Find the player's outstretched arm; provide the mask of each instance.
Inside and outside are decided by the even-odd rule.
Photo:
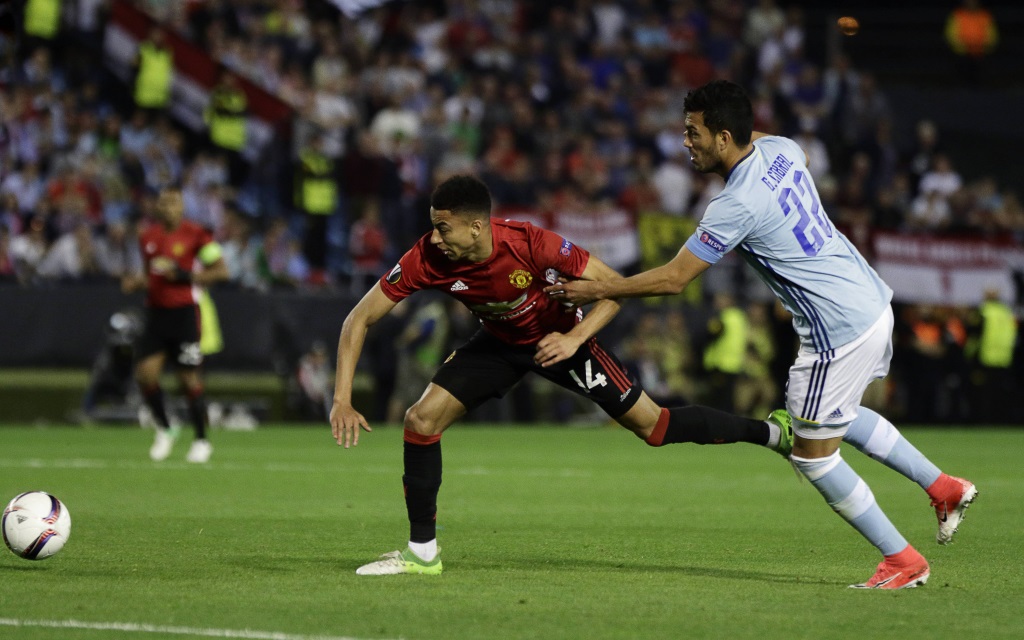
[[[561,283],[544,288],[548,294],[575,304],[580,305],[599,300],[672,295],[680,293],[698,276],[712,265],[698,258],[684,246],[673,260],[663,265],[630,277],[600,281],[590,281],[580,280]]]
[[[193,276],[193,282],[202,286],[207,286],[218,282],[227,281],[231,276],[225,261],[221,258],[218,258],[210,264],[205,264],[201,270]]]
[[[603,300],[596,303],[581,321],[565,334],[554,332],[547,335],[538,342],[535,362],[546,367],[571,357],[581,345],[595,335],[611,321],[622,307],[618,302],[611,300]],[[592,255],[580,277],[585,280],[603,281],[623,278],[619,273]]]
[[[338,346],[336,376],[334,398],[329,420],[332,428],[332,434],[337,443],[347,448],[358,444],[360,428],[368,432],[372,430],[363,416],[353,408],[351,400],[354,373],[365,339],[368,328],[393,309],[397,304],[385,295],[378,282],[360,301],[347,316],[343,324]]]

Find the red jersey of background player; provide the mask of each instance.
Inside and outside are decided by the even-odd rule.
[[[198,254],[203,247],[212,241],[212,235],[202,227],[190,221],[182,221],[175,229],[168,231],[164,225],[157,223],[148,225],[140,235],[140,245],[144,267],[148,280],[148,293],[146,303],[150,307],[171,308],[190,306],[198,303],[199,290],[190,282],[176,282],[172,280],[174,265],[191,274]]]
[[[421,289],[433,289],[442,291],[462,302],[481,320],[485,328],[502,341],[511,344],[532,345],[552,331],[567,332],[582,318],[582,310],[572,313],[560,302],[543,293],[543,288],[557,281],[558,275],[581,276],[589,260],[589,253],[554,233],[526,223],[491,218],[493,253],[484,262],[452,261],[430,242],[430,233],[420,239],[379,282],[386,297],[396,302]]]

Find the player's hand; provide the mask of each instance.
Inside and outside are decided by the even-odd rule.
[[[579,280],[567,281],[560,278],[559,283],[548,286],[544,288],[544,292],[550,296],[561,301],[571,303],[572,305],[579,306],[592,302],[598,299],[596,294],[597,282],[586,280]]]
[[[146,280],[144,276],[130,274],[122,277],[121,282],[121,289],[123,293],[130,294],[139,289],[144,287],[146,283]]]
[[[332,406],[329,420],[332,428],[332,434],[337,443],[347,448],[358,445],[360,427],[367,432],[373,431],[364,417],[350,405],[335,402]]]
[[[583,342],[578,338],[557,332],[552,332],[540,340],[537,345],[537,350],[533,360],[542,367],[546,367],[567,359],[573,356]]]

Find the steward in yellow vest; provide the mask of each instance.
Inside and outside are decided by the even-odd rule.
[[[1018,330],[1018,324],[1012,309],[1000,300],[999,291],[988,290],[982,303],[971,315],[968,326],[971,337],[966,347],[967,357],[975,362],[970,379],[972,393],[971,412],[976,421],[983,424],[1006,424],[1012,420],[1017,406],[1022,402],[1020,390],[1014,379],[1013,362]]]
[[[28,36],[46,40],[53,40],[59,29],[61,12],[61,0],[27,0],[24,7],[24,33]]]
[[[714,304],[719,314],[709,321],[708,330],[711,341],[705,349],[703,359],[704,368],[708,375],[710,403],[716,408],[730,412],[734,412],[735,390],[739,375],[743,370],[747,352],[749,335],[749,324],[745,311],[738,307],[732,297],[726,294],[716,294]]]
[[[209,104],[205,114],[206,123],[209,127],[210,138],[214,145],[222,149],[239,153],[244,149],[246,142],[247,99],[235,76],[226,72],[219,84],[211,91]]]
[[[295,183],[295,206],[306,216],[304,240],[304,254],[312,269],[321,271],[326,267],[327,257],[327,226],[329,217],[337,211],[339,202],[337,173],[335,162],[321,151],[322,141],[318,139],[313,145],[307,146],[300,151]]]
[[[174,70],[173,51],[166,45],[163,32],[158,29],[153,29],[148,40],[140,43],[137,61],[137,72],[134,95],[136,106],[147,109],[165,109],[169,103]]]

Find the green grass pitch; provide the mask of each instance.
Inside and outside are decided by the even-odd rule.
[[[870,484],[880,504],[908,539],[931,560],[932,576],[926,587],[898,592],[856,591],[845,587],[870,577],[879,557],[780,457],[750,444],[706,448],[681,444],[653,450],[620,429],[456,425],[443,437],[445,476],[439,499],[439,537],[445,565],[444,576],[357,577],[356,567],[406,543],[408,531],[401,485],[401,428],[385,426],[363,435],[358,448],[345,451],[333,443],[327,427],[265,427],[253,433],[215,432],[212,463],[198,467],[185,464],[186,436],[166,463],[149,462],[150,433],[139,429],[0,426],[0,500],[33,489],[51,491],[65,502],[73,517],[73,532],[65,549],[51,559],[30,563],[0,548],[0,638],[65,639],[224,637],[280,639],[646,638],[939,638],[1022,638],[1024,563],[1021,559],[1024,494],[1019,462],[1024,430],[910,429],[908,437],[946,471],[974,479],[981,493],[953,545],[936,546],[934,515],[923,490],[846,446],[845,456]]]

